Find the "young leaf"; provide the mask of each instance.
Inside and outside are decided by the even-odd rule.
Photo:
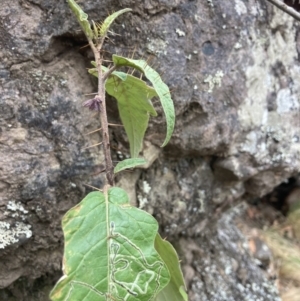
[[[142,148],[144,135],[148,125],[149,118],[149,114],[153,116],[158,116],[150,100],[157,95],[154,89],[146,85],[145,82],[131,75],[114,71],[106,81],[105,87],[108,94],[116,98],[121,119],[128,137],[130,146],[130,153],[132,158],[136,158],[141,150]],[[98,76],[96,69],[90,69],[89,72],[94,75]]]
[[[74,13],[84,32],[87,37],[91,39],[95,36],[94,35],[89,22],[88,20],[88,16],[74,0],[68,0],[68,3],[70,7]]]
[[[120,10],[114,13],[106,18],[101,26],[100,31],[100,36],[103,37],[106,35],[109,28],[116,18],[120,15],[124,13],[132,10],[133,9],[126,8],[121,10]]]
[[[155,91],[141,80],[128,74],[127,78],[124,82],[118,77],[112,77],[108,79],[105,86],[107,93],[116,98],[118,102],[118,107],[120,116],[130,143],[130,153],[132,158],[138,157],[140,151],[141,151],[143,143],[143,139],[148,125],[149,115],[156,116],[157,114],[150,101],[156,95]]]
[[[162,145],[162,147],[166,145],[169,141],[173,132],[175,123],[175,112],[173,102],[171,98],[170,93],[168,86],[164,83],[158,73],[154,70],[143,60],[135,60],[122,57],[113,54],[113,61],[116,66],[123,66],[132,67],[142,72],[152,84],[161,102],[166,118],[167,127],[167,131],[165,140]]]
[[[115,174],[126,169],[130,168],[134,168],[134,167],[146,164],[148,162],[143,158],[129,158],[131,159],[126,159],[120,162],[115,166],[114,171]]]
[[[149,301],[168,284],[170,277],[168,270],[154,247],[154,242],[158,227],[156,220],[148,213],[129,205],[128,197],[125,191],[114,186],[104,193],[92,192],[79,204],[67,212],[62,221],[65,240],[64,261],[64,275],[57,283],[50,295],[51,301],[97,301],[106,300]]]
[[[170,281],[166,287],[156,296],[155,301],[166,301],[170,300],[175,301],[188,301],[188,297],[186,292],[186,288],[176,251],[171,244],[167,241],[162,239],[158,233],[155,239],[155,248],[167,266],[171,277]]]

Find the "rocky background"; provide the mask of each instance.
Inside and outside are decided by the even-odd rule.
[[[123,54],[148,59],[170,87],[175,104],[177,119],[175,132],[171,141],[165,149],[158,148],[164,137],[164,120],[162,115],[152,120],[146,136],[144,156],[154,163],[147,169],[126,173],[118,181],[131,195],[132,202],[153,214],[159,221],[163,235],[176,245],[181,257],[191,301],[280,300],[273,280],[266,274],[266,270],[251,253],[247,245],[247,238],[235,221],[247,211],[247,202],[257,202],[281,183],[290,181],[299,186],[300,155],[300,64],[298,58],[300,49],[299,24],[290,17],[263,0],[235,0],[231,1],[199,0],[104,1],[87,0],[78,2],[93,20],[100,22],[111,12],[127,7],[134,10],[118,18],[106,46],[107,56],[111,53]],[[95,79],[87,73],[92,57],[80,28],[64,0],[2,0],[0,8],[0,271],[0,300],[17,301],[49,301],[47,294],[61,274],[63,240],[60,222],[64,213],[83,198],[91,189],[86,184],[98,187],[103,185],[103,156],[100,147],[85,148],[101,141],[100,133],[87,134],[100,127],[97,116],[81,107],[86,95],[96,91]],[[114,160],[120,160],[128,155],[128,142],[121,127],[111,127],[111,137]],[[117,108],[114,99],[108,99],[109,122],[119,123]]]

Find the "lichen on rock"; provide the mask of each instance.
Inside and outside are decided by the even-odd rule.
[[[26,224],[22,222],[17,222],[13,225],[10,224],[6,222],[0,222],[0,249],[3,249],[12,244],[18,243],[23,241],[29,239],[32,235],[31,225]]]

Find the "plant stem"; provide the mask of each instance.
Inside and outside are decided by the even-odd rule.
[[[113,165],[111,157],[110,144],[109,137],[108,122],[106,109],[105,90],[104,86],[105,80],[102,75],[102,59],[100,53],[102,43],[96,47],[91,39],[89,39],[89,43],[92,50],[94,54],[97,69],[98,73],[98,94],[96,95],[100,100],[100,113],[99,111],[102,130],[103,147],[105,162],[106,180],[108,185],[112,186],[114,185],[113,172]]]
[[[104,73],[102,79],[103,77],[103,82],[108,78],[111,73],[117,69],[117,66],[114,65],[114,66]]]

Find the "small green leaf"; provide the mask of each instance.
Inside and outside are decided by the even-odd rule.
[[[125,9],[120,10],[114,13],[106,18],[101,26],[100,31],[100,36],[102,37],[106,36],[107,32],[109,29],[111,25],[118,16],[124,13],[133,10],[129,8],[125,8]]]
[[[88,20],[88,16],[74,0],[68,0],[68,3],[70,7],[74,13],[83,30],[85,34],[88,38],[93,39],[94,35],[89,22]]]
[[[155,301],[170,301],[168,300],[177,301],[188,301],[188,297],[186,292],[186,288],[179,262],[179,260],[176,251],[171,244],[167,241],[162,239],[158,233],[155,239],[155,247],[157,251],[165,263],[168,269],[171,276],[170,281],[166,287],[156,296]]]
[[[152,87],[147,86],[145,82],[131,75],[121,72],[114,71],[106,81],[105,87],[108,94],[116,98],[121,119],[128,137],[130,148],[130,153],[132,158],[138,157],[140,151],[141,151],[143,143],[143,139],[148,125],[149,115],[158,116],[150,100],[157,95],[155,91]],[[95,76],[98,76],[96,69],[90,69],[89,72]],[[105,67],[102,67],[104,71],[106,71]]]
[[[132,158],[138,157],[140,151],[141,151],[143,143],[143,139],[148,125],[149,115],[156,116],[157,114],[150,101],[150,99],[156,96],[155,90],[148,86],[141,80],[128,74],[125,81],[120,79],[119,77],[113,76],[108,79],[105,86],[107,93],[116,98],[118,102],[118,107],[121,119],[128,137],[130,145],[130,153]]]
[[[170,277],[168,270],[154,247],[154,242],[158,227],[157,221],[149,214],[137,208],[130,206],[126,192],[120,188],[114,187],[103,193],[93,191],[77,205],[68,211],[64,217],[62,223],[65,240],[63,277],[58,282],[50,294],[51,301],[103,301],[108,300],[147,301],[151,300],[168,284]]]
[[[175,112],[173,102],[171,98],[169,89],[167,85],[163,82],[159,74],[154,70],[143,60],[135,60],[122,57],[113,54],[113,61],[116,66],[123,66],[132,67],[142,72],[152,84],[161,102],[166,118],[167,128],[167,132],[165,140],[162,145],[162,147],[166,145],[169,141],[172,135],[174,129],[175,123]]]
[[[143,158],[129,158],[131,159],[126,159],[120,162],[115,166],[114,171],[115,174],[126,169],[133,168],[137,166],[143,165],[147,163],[147,161]]]

